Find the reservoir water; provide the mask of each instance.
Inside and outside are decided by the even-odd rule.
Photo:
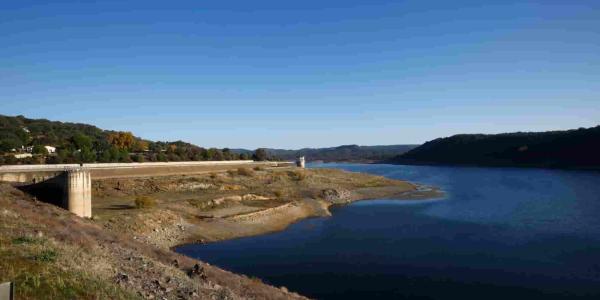
[[[419,201],[377,200],[358,202],[333,209],[331,217],[307,219],[294,224],[282,232],[203,245],[188,245],[180,247],[177,251],[232,271],[260,278],[265,282],[318,299],[449,299],[464,298],[503,299],[507,297],[557,299],[580,297],[600,300],[600,172],[593,172],[534,169],[345,164],[312,164],[312,168],[340,168],[352,171],[365,172],[440,187],[447,195],[442,199]]]

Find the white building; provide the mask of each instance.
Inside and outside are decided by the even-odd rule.
[[[55,147],[46,145],[46,146],[43,147],[47,150],[47,151],[49,154],[54,153],[56,152],[56,148]]]

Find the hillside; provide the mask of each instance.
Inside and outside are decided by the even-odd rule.
[[[328,161],[377,161],[389,159],[406,152],[418,146],[416,145],[397,145],[375,146],[342,145],[342,146],[326,148],[305,148],[296,150],[274,149],[266,149],[270,156],[285,160],[292,160],[300,156],[305,156],[310,161],[315,161],[319,160]],[[240,153],[246,153],[250,152],[249,150],[239,149],[234,149],[233,152]]]
[[[16,286],[16,299],[306,299],[294,293],[264,284],[258,279],[235,274],[162,248],[158,248],[135,238],[131,230],[120,231],[107,229],[106,224],[111,220],[83,219],[55,206],[41,202],[6,183],[0,183],[0,194],[0,282],[13,281]],[[152,210],[132,210],[142,214]]]
[[[135,136],[130,132],[121,132],[106,130],[88,124],[60,122],[43,119],[29,119],[22,116],[13,117],[0,115],[0,164],[63,163],[104,162],[183,161],[216,160],[248,159],[253,153],[240,155],[232,153],[229,149],[204,148],[183,141],[163,142],[146,140]]]
[[[463,134],[433,140],[394,158],[389,162],[405,164],[447,164],[497,166],[511,166],[534,167],[600,169],[600,125],[592,128],[563,131],[535,132],[522,132],[487,135],[483,134]]]
[[[7,183],[0,184],[0,282],[14,281],[16,288],[16,299],[300,299],[306,299],[282,286],[276,287],[265,284],[259,278],[231,273],[220,268],[176,253],[171,248],[182,244],[211,242],[279,231],[299,220],[311,217],[330,215],[329,207],[367,199],[392,198],[402,194],[402,199],[426,199],[442,195],[435,189],[425,189],[411,183],[368,174],[331,169],[302,169],[286,167],[266,167],[258,166],[252,169],[246,168],[213,171],[209,173],[183,174],[156,174],[145,176],[94,178],[93,183],[92,219],[81,218],[65,210],[25,193],[17,186]]]

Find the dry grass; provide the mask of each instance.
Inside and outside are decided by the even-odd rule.
[[[139,209],[147,208],[151,208],[155,207],[157,203],[155,199],[149,196],[145,196],[139,196],[135,198],[135,207]]]
[[[186,271],[199,261],[131,239],[131,231],[122,227],[111,229],[109,225],[130,221],[133,226],[141,221],[134,216],[143,216],[143,220],[147,220],[160,210],[113,209],[114,214],[104,216],[100,222],[82,219],[54,206],[34,201],[8,185],[0,185],[0,282],[12,281],[16,283],[17,299],[140,299],[144,298],[167,299],[187,298],[195,292],[199,299],[215,299],[216,294],[223,294],[228,299],[287,299],[291,294],[283,294],[280,290],[219,269],[212,266],[204,265],[207,277],[203,280],[195,280],[188,277]],[[169,288],[170,292],[158,288],[151,283],[171,277],[170,284],[160,281]],[[116,278],[124,273],[128,274],[128,282],[116,284]],[[171,266],[175,258],[180,263],[178,268]],[[151,226],[156,226],[157,222],[153,220]],[[122,201],[131,201],[126,196]],[[221,286],[217,291],[213,286]],[[174,212],[167,211],[179,218]]]
[[[248,168],[238,168],[237,170],[237,174],[241,176],[253,177],[255,174],[253,170]]]
[[[123,289],[109,281],[104,280],[94,274],[83,271],[74,270],[72,266],[66,266],[64,261],[70,261],[67,257],[71,254],[63,253],[63,249],[57,247],[48,239],[19,233],[10,229],[10,223],[1,221],[0,226],[0,273],[0,282],[10,281],[15,283],[17,299],[140,299],[137,295]]]
[[[306,179],[307,178],[307,174],[305,171],[301,170],[293,170],[295,171],[290,171],[289,170],[288,175],[292,180],[297,181],[302,181]]]

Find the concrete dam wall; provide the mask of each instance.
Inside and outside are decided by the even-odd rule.
[[[17,184],[19,188],[43,201],[60,206],[81,217],[92,217],[91,178],[112,178],[158,176],[182,174],[194,174],[221,171],[243,167],[263,166],[270,167],[293,166],[292,162],[256,162],[249,160],[242,161],[219,161],[185,162],[135,163],[120,163],[76,164],[44,165],[12,165],[0,166],[0,181],[11,182]]]

